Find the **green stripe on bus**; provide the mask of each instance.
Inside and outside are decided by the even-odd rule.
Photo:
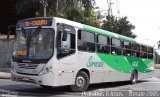
[[[154,60],[150,60],[148,59],[147,61],[147,59],[143,61],[145,65],[149,65],[149,64],[154,62]]]
[[[85,25],[83,25],[83,29],[87,31],[92,32],[99,34],[101,34],[107,36],[113,37],[125,40],[131,42],[137,42],[133,39],[122,35],[117,34],[104,30],[96,28],[91,26]]]
[[[154,61],[152,60],[148,60],[144,61],[140,58],[127,57],[123,56],[119,56],[108,54],[109,55],[103,54],[97,54],[102,61],[110,67],[115,70],[121,72],[129,74],[131,74],[131,70],[132,71],[135,69],[139,72],[145,73],[150,72],[154,71],[146,65],[150,64],[150,63]]]
[[[130,74],[133,69],[134,69],[125,58],[126,57],[118,56],[111,55],[109,54],[110,55],[102,54],[98,54],[98,55],[103,62],[113,69],[117,71],[125,73]]]
[[[92,32],[99,34],[105,35],[113,37],[115,37],[115,34],[108,31],[107,31],[93,27],[85,25],[83,25],[83,29],[87,31]]]
[[[148,63],[144,64],[146,63],[141,59],[143,58],[136,58],[130,57],[126,57],[128,61],[130,64],[131,65],[133,66],[133,68],[134,68],[139,72],[145,73],[146,72],[150,72],[153,70],[151,69],[147,66],[149,63],[150,62],[146,61]],[[134,64],[135,63],[137,63],[137,66],[134,66]]]

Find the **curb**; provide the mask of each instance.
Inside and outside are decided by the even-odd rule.
[[[0,72],[0,79],[10,79],[11,78],[11,74],[7,72]]]

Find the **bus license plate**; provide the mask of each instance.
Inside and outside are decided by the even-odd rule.
[[[23,81],[29,81],[29,78],[24,77],[20,79]]]

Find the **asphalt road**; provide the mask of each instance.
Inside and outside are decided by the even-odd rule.
[[[71,92],[70,88],[68,87],[59,87],[48,89],[41,88],[40,86],[35,85],[27,83],[15,82],[14,82],[10,80],[4,79],[0,79],[0,97],[41,97],[52,97],[56,96],[63,97],[73,97],[90,96],[96,96],[88,94],[91,93],[95,94],[95,91],[97,94],[95,95],[100,96],[104,96],[104,93],[110,96],[116,96],[116,94],[114,95],[107,94],[106,91],[154,91],[149,94],[157,94],[153,96],[160,96],[160,70],[157,70],[155,73],[154,77],[141,80],[136,84],[132,85],[128,82],[127,81],[121,82],[111,82],[107,83],[90,85],[89,88],[90,89],[86,92],[80,93],[82,92],[77,93]],[[122,96],[124,95],[119,95]],[[129,95],[132,96],[134,95]]]

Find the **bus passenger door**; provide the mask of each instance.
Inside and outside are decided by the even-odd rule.
[[[74,72],[73,70],[75,62],[74,60],[75,48],[75,31],[74,27],[69,26],[64,24],[60,24],[58,25],[57,38],[57,58],[59,61],[60,68],[59,68],[61,80],[61,85],[69,85],[73,84],[74,76]]]

